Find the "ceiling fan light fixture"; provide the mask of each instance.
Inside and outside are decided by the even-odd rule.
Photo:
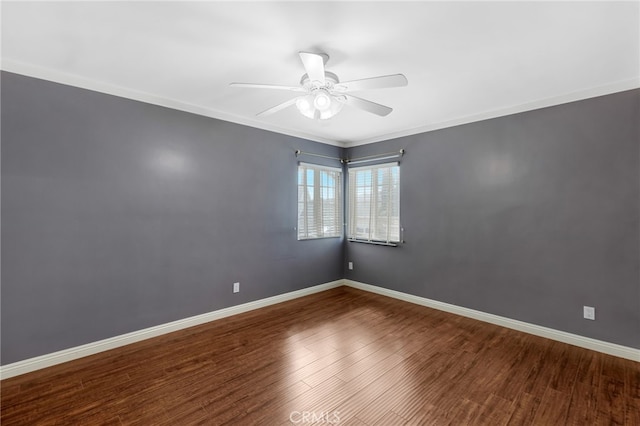
[[[315,112],[315,108],[313,104],[314,100],[314,96],[311,94],[299,97],[296,102],[296,106],[300,113],[306,117],[313,119]]]
[[[309,94],[299,97],[296,102],[296,106],[300,113],[306,117],[312,119],[318,119],[325,120],[333,117],[342,109],[343,103],[338,101],[330,94],[323,90],[319,89]]]
[[[331,96],[330,99],[330,103],[328,108],[322,111],[320,111],[320,119],[328,119],[334,116],[340,112],[343,106],[343,102],[338,102],[335,98]]]
[[[328,110],[331,106],[331,98],[329,94],[322,90],[317,90],[314,97],[314,103],[313,103],[315,108],[320,111],[324,111]]]

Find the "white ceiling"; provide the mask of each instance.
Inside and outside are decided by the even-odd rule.
[[[2,2],[2,69],[91,89],[340,146],[352,146],[604,94],[640,87],[640,2],[620,2],[182,2]],[[327,67],[343,81],[403,72],[410,82],[407,87],[359,92],[358,96],[395,108],[388,117],[380,117],[346,106],[338,116],[323,122],[306,119],[293,107],[263,118],[254,115],[297,94],[283,91],[255,90],[229,87],[230,81],[297,85],[304,70],[296,52],[303,50],[330,54]]]

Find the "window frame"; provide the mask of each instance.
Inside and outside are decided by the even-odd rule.
[[[296,232],[298,241],[331,238],[339,238],[344,237],[344,211],[343,178],[344,172],[341,168],[302,162],[298,162],[296,183],[298,192],[297,199],[297,223]],[[326,180],[333,179],[333,185],[322,185],[323,173],[329,174]],[[334,200],[333,210],[329,209],[325,210],[325,199]],[[326,216],[333,217],[332,223],[327,225],[331,231],[325,232],[325,220]],[[314,170],[313,177],[314,181],[311,185],[307,180],[309,170]],[[324,189],[329,193],[333,192],[333,197],[325,198],[321,196]],[[313,189],[313,199],[309,200],[309,189]],[[312,206],[313,214],[304,213]],[[309,226],[310,215],[314,222],[313,226]],[[305,196],[301,203],[301,194]],[[303,180],[301,183],[301,168]],[[301,227],[301,220],[305,221]]]
[[[346,237],[348,241],[392,246],[396,246],[403,241],[402,233],[400,203],[400,162],[387,162],[347,168],[347,188],[346,192],[347,222]],[[368,205],[369,210],[367,215],[369,222],[365,232],[358,232],[359,219],[358,202],[358,187],[362,191],[371,190],[370,197],[363,203]],[[372,173],[370,180],[369,185],[357,185],[358,173],[368,171]],[[380,204],[380,199],[376,198],[380,188],[388,185],[387,202],[385,206]],[[381,169],[389,169],[387,182],[379,183]],[[378,224],[386,220],[386,231],[380,236]],[[385,215],[377,214],[373,209],[383,207],[389,213]],[[368,235],[363,237],[363,233]]]

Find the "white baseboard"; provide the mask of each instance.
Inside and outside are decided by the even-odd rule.
[[[307,288],[215,311],[140,330],[87,344],[32,358],[5,365],[0,366],[0,380],[16,376],[87,356],[158,336],[234,315],[301,297],[327,290],[344,285],[343,279]]]
[[[463,316],[498,325],[535,335],[635,361],[640,362],[640,350],[540,326],[479,311],[379,287],[350,280],[343,279],[223,309],[175,321],[122,335],[9,364],[0,367],[0,379],[5,379],[77,359],[147,339],[234,315],[294,299],[338,287],[343,285]]]
[[[637,349],[594,339],[545,327],[471,309],[433,300],[393,290],[345,279],[344,285],[358,289],[382,295],[420,305],[498,325],[508,328],[550,339],[635,361],[640,362],[640,349]]]

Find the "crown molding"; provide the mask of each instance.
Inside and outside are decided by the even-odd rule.
[[[225,121],[299,138],[345,148],[369,144],[447,128],[529,111],[640,88],[640,76],[632,79],[624,80],[601,86],[595,87],[498,109],[490,110],[445,121],[432,123],[414,128],[384,134],[371,138],[353,141],[344,141],[327,139],[305,132],[294,131],[243,116],[228,113],[198,105],[183,102],[136,90],[32,65],[8,59],[3,59],[0,68],[5,71],[111,95]]]
[[[5,71],[84,89],[137,101],[225,121],[286,135],[340,147],[344,147],[343,143],[336,141],[322,138],[312,134],[303,132],[296,132],[260,121],[198,105],[187,103],[173,99],[159,96],[149,93],[107,83],[49,69],[35,66],[17,61],[7,59],[3,59],[0,68]]]
[[[515,114],[559,105],[573,102],[640,88],[640,76],[636,78],[620,81],[602,86],[594,87],[548,98],[539,99],[534,101],[498,109],[485,111],[475,114],[464,116],[451,120],[435,123],[431,123],[427,125],[365,139],[359,141],[347,142],[342,144],[346,148],[369,144],[428,132],[471,123]]]

